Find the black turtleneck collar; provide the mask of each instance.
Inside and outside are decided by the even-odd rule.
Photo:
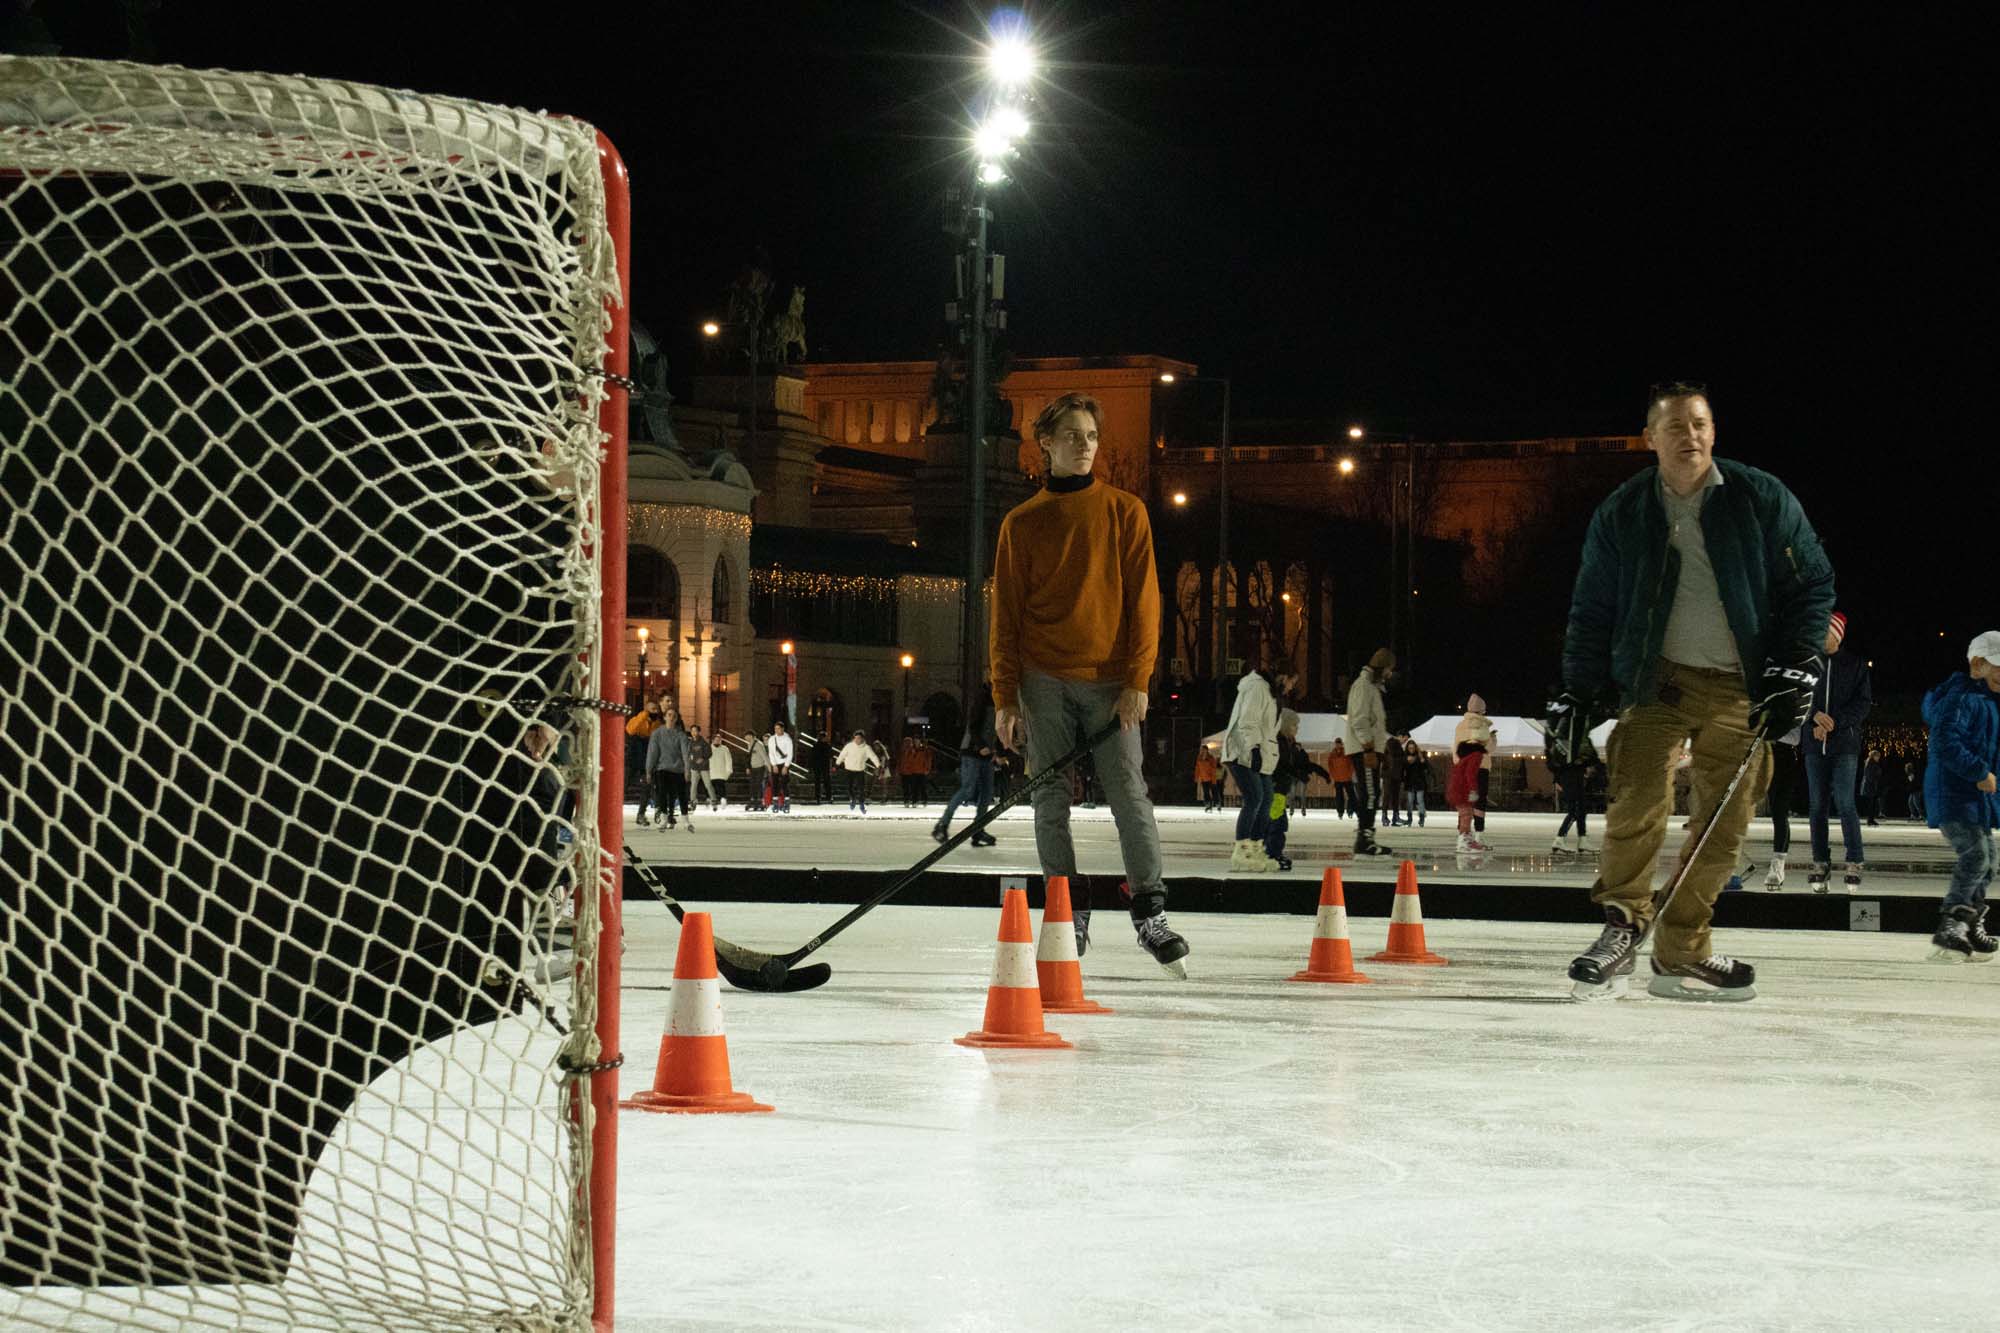
[[[1094,479],[1093,474],[1087,473],[1079,476],[1061,477],[1050,475],[1047,481],[1047,489],[1053,493],[1064,494],[1082,491],[1091,485]]]

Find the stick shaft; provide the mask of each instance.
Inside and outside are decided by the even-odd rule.
[[[910,886],[932,866],[983,830],[1002,814],[1063,773],[1115,733],[1120,725],[1114,721],[1111,725],[1088,737],[1057,761],[1033,775],[1008,795],[1007,799],[994,805],[946,842],[923,857],[889,885],[860,904],[799,949],[782,957],[787,967],[797,963],[843,931],[862,916]]]
[[[1693,847],[1682,861],[1673,880],[1662,895],[1657,907],[1634,942],[1633,951],[1635,956],[1647,941],[1672,904],[1692,870],[1696,860],[1708,841],[1765,742],[1760,739],[1754,741],[1704,825]]]

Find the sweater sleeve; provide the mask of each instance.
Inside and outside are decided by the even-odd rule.
[[[1024,589],[1014,562],[1013,526],[1010,515],[1000,526],[995,559],[989,639],[989,673],[995,709],[1017,707],[1021,671],[1020,642]]]
[[[1126,508],[1127,519],[1121,533],[1121,571],[1124,600],[1124,628],[1127,670],[1124,682],[1129,689],[1147,690],[1156,665],[1161,621],[1161,602],[1149,516],[1143,506],[1134,502]]]

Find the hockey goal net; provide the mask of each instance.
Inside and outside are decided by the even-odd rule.
[[[593,129],[561,118],[342,83],[56,59],[0,59],[0,491],[7,508],[0,553],[0,1325],[12,1327],[588,1328],[607,1254],[608,1137],[617,960],[598,932],[616,924],[600,794],[615,802],[620,722],[576,701],[621,694],[616,661],[623,589],[622,393],[608,403],[604,372],[622,368],[622,176]]]

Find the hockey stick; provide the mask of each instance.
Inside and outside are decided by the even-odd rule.
[[[1684,854],[1682,862],[1673,879],[1656,901],[1655,911],[1634,940],[1633,955],[1637,955],[1675,900],[1699,856],[1759,753],[1766,743],[1761,737],[1754,740],[1701,830],[1692,848]]]
[[[821,963],[785,973],[783,984],[774,988],[760,983],[762,970],[768,964],[779,960],[773,955],[743,947],[715,935],[714,941],[717,969],[726,980],[739,989],[793,991],[811,989],[823,984],[830,978],[831,968]],[[681,904],[667,892],[657,869],[627,845],[624,849],[627,860],[638,872],[640,880],[653,895],[665,904],[679,922],[686,918]]]
[[[1085,739],[1069,752],[1016,787],[1005,800],[990,807],[988,811],[905,871],[902,875],[793,952],[763,962],[754,978],[730,979],[744,989],[774,992],[810,988],[793,983],[790,969],[870,911],[909,887],[929,868],[985,829],[992,821],[1065,772],[1087,754],[1115,734],[1121,725],[1115,721]]]

